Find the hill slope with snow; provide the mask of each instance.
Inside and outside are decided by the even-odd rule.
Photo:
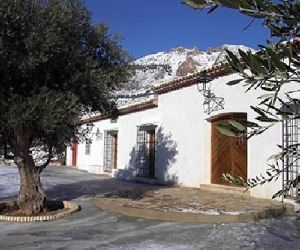
[[[238,50],[240,49],[244,51],[250,51],[254,52],[254,50],[248,47],[241,45],[223,45],[217,48],[209,48],[205,51],[201,51],[196,47],[191,49],[182,47],[178,47],[166,52],[159,52],[155,54],[148,55],[134,61],[133,64],[138,66],[134,76],[130,80],[128,83],[121,84],[122,86],[115,94],[119,106],[127,105],[133,102],[139,102],[150,96],[148,94],[152,86],[162,84],[175,78],[180,77],[209,68],[222,62],[226,62],[226,49],[238,55]]]

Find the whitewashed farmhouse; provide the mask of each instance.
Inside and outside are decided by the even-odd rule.
[[[281,145],[287,136],[293,136],[295,141],[299,139],[298,120],[294,125],[296,133],[290,135],[280,124],[270,129],[265,133],[248,140],[244,137],[232,138],[221,134],[215,127],[216,122],[232,119],[243,119],[254,120],[256,114],[250,109],[250,105],[255,105],[260,101],[256,99],[259,94],[257,90],[245,93],[245,89],[242,85],[229,86],[225,83],[239,76],[234,73],[230,73],[224,66],[220,65],[207,70],[196,73],[170,81],[164,84],[153,87],[153,94],[147,100],[120,108],[120,115],[117,120],[111,120],[110,117],[99,115],[82,121],[82,126],[89,124],[94,125],[90,140],[85,143],[74,144],[67,151],[67,165],[98,174],[106,173],[117,178],[142,181],[150,183],[175,183],[182,186],[193,187],[199,187],[203,185],[227,185],[222,178],[223,173],[241,176],[245,179],[264,173],[268,167],[267,162],[268,157],[279,150],[277,145]],[[282,187],[283,179],[279,178],[276,182],[269,183],[250,190],[251,195],[255,197],[269,198]],[[300,168],[297,168],[298,173],[300,176]]]

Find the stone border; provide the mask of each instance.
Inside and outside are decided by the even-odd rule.
[[[287,215],[291,213],[293,209],[289,206],[283,205],[278,207],[268,208],[261,211],[250,212],[246,213],[241,213],[237,215],[209,215],[197,213],[178,212],[168,211],[160,211],[152,209],[146,208],[138,208],[128,207],[120,205],[117,201],[110,200],[103,198],[95,198],[94,201],[97,206],[106,211],[110,212],[117,213],[128,216],[156,220],[183,222],[206,223],[230,223],[247,222],[256,221],[261,219],[274,218],[284,215]]]
[[[76,212],[80,211],[80,209],[81,209],[79,205],[72,201],[62,201],[64,206],[64,208],[68,208],[69,210],[61,212],[59,212],[56,214],[50,215],[30,216],[16,216],[0,215],[0,221],[15,222],[21,223],[26,222],[41,222],[54,220],[65,217],[71,215]]]

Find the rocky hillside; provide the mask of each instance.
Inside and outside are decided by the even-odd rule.
[[[242,45],[223,45],[217,48],[209,48],[205,51],[201,51],[196,47],[191,49],[180,47],[172,49],[167,52],[160,52],[143,57],[135,61],[134,64],[138,65],[135,76],[127,83],[124,83],[122,87],[116,94],[118,97],[118,101],[121,106],[131,103],[133,98],[135,102],[140,101],[144,94],[146,92],[154,85],[161,84],[177,77],[183,76],[209,68],[226,60],[226,49],[231,51],[235,54],[238,54],[238,49],[245,51],[249,50],[254,51],[253,49]]]

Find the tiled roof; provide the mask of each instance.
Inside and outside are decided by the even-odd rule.
[[[199,82],[199,78],[203,77],[205,73],[207,78],[212,79],[230,74],[233,71],[225,64],[221,64],[216,66],[215,66],[210,69],[201,71],[187,76],[181,77],[158,86],[154,87],[153,88],[154,93],[158,95],[161,94],[176,90],[196,84]],[[119,109],[119,116],[127,114],[145,110],[158,107],[158,103],[157,98],[149,100],[124,107]],[[78,125],[99,121],[111,118],[111,115],[96,115],[89,118],[85,118],[80,121]]]
[[[119,109],[119,116],[125,115],[127,114],[141,111],[158,107],[158,99],[156,98],[152,99],[147,101],[135,104],[125,107]],[[85,118],[79,121],[78,125],[95,122],[107,119],[111,119],[111,115],[100,115],[102,114],[94,116],[93,116],[89,118]]]
[[[200,79],[206,77],[206,78],[211,80],[222,76],[228,75],[233,72],[228,66],[228,64],[224,63],[215,66],[209,69],[198,72],[179,78],[173,80],[164,84],[156,86],[153,89],[156,94],[161,94],[176,90],[185,87],[191,86],[198,83]]]
[[[229,67],[228,63],[221,63],[209,69],[198,72],[185,76],[175,79],[163,84],[155,86],[153,88],[154,93],[158,95],[166,93],[197,84],[199,81],[205,77],[211,80],[234,73],[234,71]],[[123,115],[144,110],[158,107],[157,98],[135,104],[125,107],[119,109],[119,114]],[[98,115],[87,119],[82,119],[80,123],[81,124],[103,120],[112,118],[110,115]],[[300,38],[296,38],[294,41],[288,42],[295,46],[296,49],[300,51],[299,46],[300,48]]]

